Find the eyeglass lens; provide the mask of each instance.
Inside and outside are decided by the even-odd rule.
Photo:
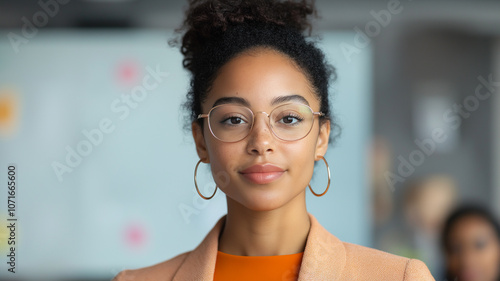
[[[226,104],[217,107],[211,110],[209,117],[209,122],[210,128],[214,136],[220,140],[228,142],[236,142],[246,137],[250,132],[252,128],[254,119],[252,111],[247,107],[237,105]],[[300,139],[306,136],[312,127],[314,114],[308,106],[299,104],[285,104],[274,109],[269,116],[270,127],[276,136],[281,139],[290,141]]]

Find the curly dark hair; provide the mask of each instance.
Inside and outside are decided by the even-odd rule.
[[[312,15],[318,17],[313,1],[304,0],[299,2],[291,1],[267,0],[190,0],[183,24],[174,32],[183,35],[181,40],[177,37],[169,40],[169,46],[176,46],[181,43],[180,51],[184,56],[183,65],[191,74],[190,88],[184,107],[189,113],[189,122],[185,127],[190,129],[191,122],[198,121],[203,129],[203,121],[196,118],[201,112],[201,105],[204,101],[221,67],[237,55],[252,52],[262,48],[276,51],[290,58],[305,74],[320,102],[320,109],[325,115],[320,117],[320,123],[330,120],[331,128],[329,143],[333,142],[340,134],[340,129],[331,114],[329,103],[329,84],[336,79],[336,69],[326,61],[325,56],[321,50],[315,46],[315,41],[308,41],[303,33],[308,30],[308,36],[311,35],[312,25],[307,18]]]

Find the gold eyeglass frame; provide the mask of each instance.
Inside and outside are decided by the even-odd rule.
[[[269,114],[264,111],[258,111],[255,113],[265,113],[268,118],[268,125],[270,129],[274,136],[281,140],[286,141],[295,141],[300,140],[304,138],[309,134],[312,129],[314,125],[314,116],[318,115],[319,116],[324,116],[325,114],[321,111],[316,112],[309,106],[305,104],[301,103],[297,103],[291,102],[293,103],[288,103],[280,105],[271,110]],[[274,131],[271,125],[270,115],[278,108],[291,104],[297,104],[306,107],[310,109],[313,115],[313,121],[307,133],[302,137],[298,139],[292,140],[288,140],[280,138]],[[209,117],[212,111],[213,110],[221,106],[226,106],[229,104],[222,104],[211,108],[207,114],[199,114],[196,119],[207,118],[207,122],[211,133],[215,138],[223,142],[230,143],[238,142],[244,139],[250,135],[253,129],[255,122],[255,117],[256,115],[253,110],[246,106],[242,105],[234,105],[246,108],[251,112],[252,116],[252,122],[251,127],[246,136],[236,141],[225,141],[217,137],[212,130],[210,122]]]

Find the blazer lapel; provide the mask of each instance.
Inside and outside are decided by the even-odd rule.
[[[346,253],[342,242],[336,237],[323,228],[312,214],[308,213],[311,223],[311,227],[308,236],[298,277],[298,281],[315,280],[337,280],[341,276],[341,272],[345,265],[346,261]],[[224,214],[206,236],[202,242],[192,251],[188,255],[175,274],[173,281],[212,281],[214,276],[215,267],[218,248],[218,239],[226,218]]]
[[[300,270],[298,277],[298,281],[315,280],[326,280],[330,281],[335,280],[339,280],[343,269],[346,263],[346,251],[342,242],[336,237],[327,231],[317,220],[312,214],[308,213],[311,221],[311,227],[308,236],[304,252]]]
[[[189,253],[172,280],[175,281],[212,281],[214,276],[216,260],[218,248],[218,239],[227,215],[223,215],[209,232],[204,239],[194,250]]]

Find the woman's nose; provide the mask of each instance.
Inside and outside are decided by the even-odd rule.
[[[249,138],[247,146],[247,151],[254,154],[256,153],[263,154],[274,150],[274,136],[269,125],[269,118],[266,112],[257,112],[254,118],[254,123],[251,131],[249,135]]]

